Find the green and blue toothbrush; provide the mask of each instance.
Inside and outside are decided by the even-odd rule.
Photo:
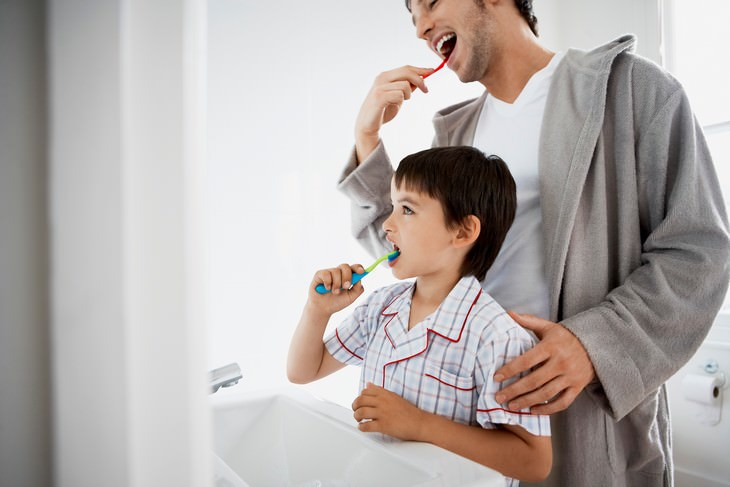
[[[364,273],[353,273],[352,276],[351,284],[354,285],[358,282],[364,277],[371,272],[382,262],[386,259],[390,262],[394,261],[400,254],[400,250],[396,250],[382,256],[375,261],[372,265],[365,269]],[[320,283],[315,288],[318,293],[323,294],[330,292],[330,290],[326,289],[324,285]]]

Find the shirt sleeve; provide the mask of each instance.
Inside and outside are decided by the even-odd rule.
[[[532,414],[528,408],[518,411],[510,411],[506,405],[499,404],[496,400],[495,395],[500,390],[518,379],[516,378],[502,382],[496,382],[493,378],[495,372],[505,364],[532,348],[534,342],[525,332],[525,336],[507,336],[487,342],[481,346],[478,354],[476,375],[478,392],[479,396],[477,406],[477,421],[483,428],[493,429],[500,424],[519,425],[532,434],[538,436],[550,436],[550,425],[549,416]]]
[[[337,360],[348,365],[352,365],[361,366],[365,356],[369,340],[368,338],[367,319],[368,301],[355,309],[353,313],[342,322],[324,341],[327,351]]]

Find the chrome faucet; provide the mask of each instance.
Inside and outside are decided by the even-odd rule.
[[[230,387],[237,384],[242,377],[241,369],[237,363],[232,363],[213,370],[209,372],[209,382],[211,390],[210,394],[217,392],[220,387]]]

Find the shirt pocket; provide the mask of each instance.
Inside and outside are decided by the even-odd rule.
[[[438,364],[432,363],[427,361],[424,368],[424,404],[419,406],[424,410],[447,417],[455,421],[466,424],[472,424],[476,422],[476,412],[477,398],[475,381],[473,376],[458,375],[444,369]]]

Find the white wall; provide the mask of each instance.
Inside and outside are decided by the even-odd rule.
[[[408,12],[400,0],[280,2],[269,3],[251,0],[209,0],[208,89],[208,264],[209,368],[236,361],[243,367],[244,381],[229,393],[285,385],[285,359],[290,337],[306,297],[306,289],[315,270],[344,262],[369,264],[373,259],[353,241],[349,231],[349,203],[334,187],[351,148],[355,115],[376,74],[406,64],[435,67],[440,61],[416,36]],[[574,0],[538,0],[535,4],[545,45],[561,51],[572,45],[587,49],[631,30],[640,35],[645,52],[656,60],[659,54],[648,47],[657,45],[656,2],[629,0],[617,2]],[[415,93],[392,124],[386,125],[383,135],[394,163],[410,152],[429,147],[433,133],[431,118],[436,109],[481,94],[481,84],[463,85],[447,68],[428,79],[429,94]],[[306,387],[346,406],[353,399],[357,386],[357,370],[352,369]],[[364,281],[366,288],[376,288],[392,279],[384,267]]]
[[[634,33],[638,38],[636,52],[641,55],[650,59],[657,63],[661,62],[661,43],[660,0],[536,0],[534,4],[539,21],[541,38],[546,45],[555,50],[564,50],[571,47],[586,50],[592,48],[626,33]]]
[[[121,0],[102,2],[84,0],[54,0],[49,3],[49,137],[51,261],[55,484],[59,486],[199,486],[210,481],[208,424],[201,296],[198,194],[202,130],[204,3],[197,0]]]
[[[355,114],[374,77],[381,71],[408,63],[435,67],[440,61],[414,37],[409,14],[400,1],[344,2],[339,0],[275,3],[239,0],[211,0],[209,4],[208,159],[209,208],[208,246],[209,250],[209,360],[211,368],[236,360],[243,369],[244,381],[232,391],[285,385],[285,359],[291,333],[296,325],[310,279],[317,269],[345,262],[360,262],[368,266],[372,258],[354,242],[349,231],[349,203],[334,187],[351,147]],[[447,69],[429,79],[430,94],[416,94],[385,134],[394,160],[430,145],[432,134],[430,119],[435,109],[480,93],[480,86],[462,86]],[[357,387],[357,371],[352,369],[310,388],[344,404],[351,402]],[[391,278],[384,267],[366,280],[365,287],[376,287]],[[377,25],[377,34],[368,27]]]

